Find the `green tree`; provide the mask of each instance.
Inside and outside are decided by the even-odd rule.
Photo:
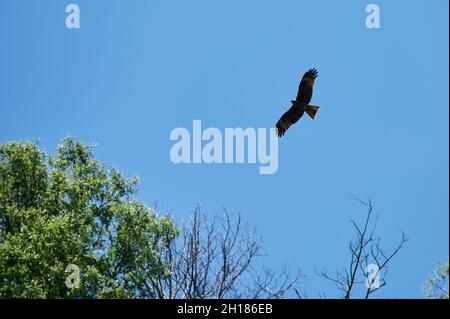
[[[425,293],[427,297],[435,299],[449,299],[449,260],[444,264],[438,264],[436,268],[433,273],[429,275],[426,281],[425,286]]]
[[[94,159],[91,145],[87,146],[67,137],[58,148],[56,156],[48,156],[34,143],[14,142],[0,145],[0,298],[112,298],[155,297],[142,294],[144,285],[151,279],[167,272],[166,266],[162,263],[159,253],[179,234],[173,222],[168,216],[159,217],[154,210],[150,209],[136,199],[137,178],[129,179],[115,169],[104,166]],[[65,284],[70,273],[65,272],[69,264],[75,264],[80,270],[79,288]]]

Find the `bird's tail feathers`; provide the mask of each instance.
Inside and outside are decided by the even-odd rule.
[[[313,119],[314,119],[317,112],[320,107],[321,106],[307,105],[306,109],[305,110],[308,115]]]

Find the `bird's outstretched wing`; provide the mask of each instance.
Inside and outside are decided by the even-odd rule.
[[[282,137],[288,129],[291,126],[295,123],[303,116],[304,112],[304,111],[297,107],[293,106],[288,110],[288,111],[283,114],[276,124],[276,128],[278,137]]]
[[[305,104],[309,104],[312,98],[314,82],[318,74],[318,71],[314,68],[309,70],[304,74],[304,75],[299,85],[299,88],[296,100],[303,102]]]

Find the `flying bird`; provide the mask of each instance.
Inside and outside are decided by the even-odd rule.
[[[309,104],[312,98],[314,82],[318,74],[317,70],[314,68],[307,71],[304,75],[299,85],[298,93],[296,99],[291,101],[292,105],[290,109],[282,115],[276,124],[276,128],[278,137],[281,138],[291,126],[297,122],[301,118],[305,111],[313,120],[320,106],[310,105]]]

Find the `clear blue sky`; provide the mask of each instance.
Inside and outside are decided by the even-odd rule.
[[[446,261],[449,249],[449,180],[448,1],[269,1],[193,0],[73,1],[81,8],[81,30],[68,30],[65,26],[67,1],[0,0],[0,141],[41,139],[41,145],[51,154],[67,132],[85,142],[99,143],[95,153],[100,160],[115,166],[128,175],[141,177],[139,198],[151,204],[157,201],[163,212],[170,212],[178,219],[183,220],[198,200],[209,214],[219,212],[223,206],[242,212],[246,221],[264,235],[267,256],[264,263],[274,267],[287,263],[310,275],[303,286],[311,298],[324,290],[329,297],[339,296],[334,286],[315,276],[314,268],[332,270],[348,265],[347,241],[354,235],[349,220],[364,217],[362,208],[352,200],[352,193],[362,198],[372,198],[379,215],[379,234],[387,247],[396,245],[402,228],[411,240],[393,261],[388,276],[388,284],[377,297],[422,297],[422,283],[437,261]],[[204,127],[272,127],[296,93],[299,78],[309,67],[318,67],[319,73],[312,103],[322,105],[315,122],[305,117],[279,142],[279,171],[273,175],[259,175],[257,165],[173,165],[169,156],[171,130],[176,127],[191,127],[193,119],[201,119]],[[370,30],[365,27],[365,6],[376,2],[381,8],[381,30]]]

